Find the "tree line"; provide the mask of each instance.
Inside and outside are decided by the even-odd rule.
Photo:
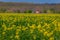
[[[0,13],[37,13],[32,11],[34,10],[26,10],[22,12],[18,9],[14,10],[8,10],[5,8],[0,8]],[[47,9],[49,10],[44,10],[41,12],[40,10],[40,13],[60,13],[60,11],[55,11],[55,9]]]

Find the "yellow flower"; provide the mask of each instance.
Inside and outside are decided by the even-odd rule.
[[[29,27],[32,29],[35,29],[36,28],[34,23],[33,25]]]
[[[16,32],[16,35],[20,34],[18,33],[20,32]]]
[[[60,32],[60,22],[58,22],[58,29]]]
[[[58,20],[54,20],[52,23],[56,25],[57,21]]]
[[[17,29],[21,29],[22,27],[21,26],[17,26]]]
[[[36,35],[33,35],[33,39],[35,40],[36,39]]]
[[[4,31],[8,30],[7,29],[7,27],[4,27]]]
[[[19,39],[19,35],[16,35],[15,38]]]
[[[6,27],[7,26],[3,23],[2,27]]]
[[[12,25],[13,28],[17,26],[16,25]]]
[[[45,30],[44,35],[47,35],[49,33],[46,31]]]
[[[30,33],[33,33],[34,30],[32,29],[30,29]]]
[[[3,23],[2,28],[4,28],[4,31],[8,30],[7,29],[6,25]]]
[[[16,29],[17,32],[21,31],[21,29]]]
[[[18,18],[14,18],[14,23],[17,19]]]
[[[48,18],[46,17],[43,18],[46,20],[48,20]]]
[[[6,32],[2,32],[3,36]]]
[[[23,28],[21,29],[25,31],[27,29]]]
[[[39,32],[43,32],[43,28],[40,26],[37,27]]]
[[[46,35],[49,37],[53,35],[53,32],[50,32]]]
[[[13,38],[13,36],[10,36],[10,38]]]
[[[20,29],[16,29],[16,35],[19,34]]]
[[[40,29],[41,27],[41,25],[38,25],[37,28]]]
[[[43,30],[39,30],[39,32],[43,32]]]
[[[47,30],[45,29],[41,29],[45,32]]]
[[[50,39],[48,40],[54,40],[54,37],[50,37]]]
[[[7,30],[11,30],[11,28],[7,28]]]
[[[60,22],[58,22],[58,26],[60,27]]]
[[[26,31],[25,30],[29,28],[27,27],[22,27],[22,30]]]
[[[50,24],[44,23],[46,24],[42,27],[48,26],[46,27],[50,28]]]
[[[46,26],[49,24],[45,23],[45,27]]]
[[[56,31],[59,31],[60,29],[57,27],[56,26],[54,30]]]

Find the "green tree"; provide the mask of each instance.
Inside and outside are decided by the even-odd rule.
[[[47,10],[47,13],[55,13],[55,11],[52,7],[52,9]]]
[[[15,10],[17,11],[13,11],[16,13],[21,13],[20,10]]]
[[[2,8],[1,7],[0,12],[5,13],[7,10],[8,9]]]
[[[43,13],[47,13],[47,10],[43,10]]]
[[[54,10],[53,8],[49,10],[53,13],[55,13],[55,9]]]
[[[32,10],[25,10],[24,13],[32,13]]]

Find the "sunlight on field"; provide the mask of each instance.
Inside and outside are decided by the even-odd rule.
[[[17,14],[9,13],[11,14],[5,13],[6,14],[1,13],[0,16],[0,40],[60,40],[60,14],[19,14],[15,13]]]

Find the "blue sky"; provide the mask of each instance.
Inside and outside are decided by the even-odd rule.
[[[24,2],[35,3],[60,3],[60,0],[0,0],[0,1],[9,2]]]

